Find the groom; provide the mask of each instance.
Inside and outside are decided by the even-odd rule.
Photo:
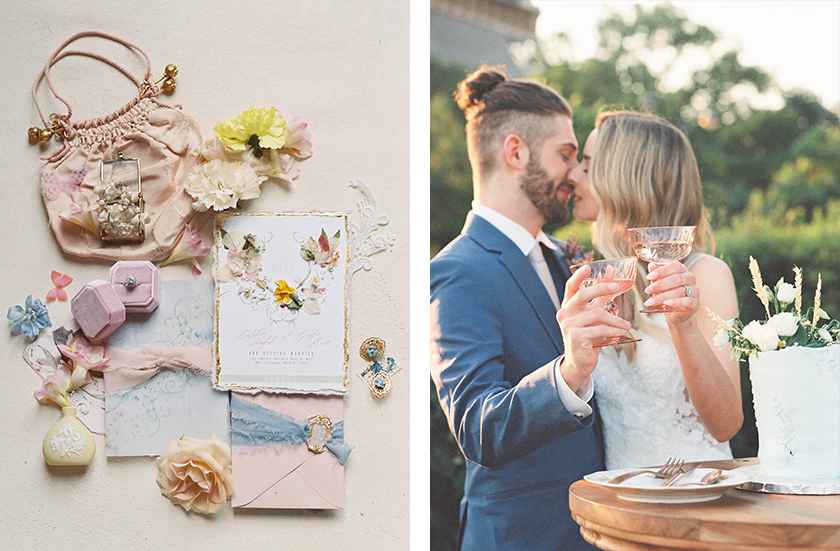
[[[461,504],[461,550],[564,550],[593,549],[584,542],[568,508],[568,486],[585,475],[603,468],[601,443],[594,424],[591,374],[597,362],[598,349],[591,346],[595,339],[625,332],[630,324],[597,308],[586,308],[589,300],[609,293],[606,284],[580,289],[587,267],[571,277],[568,260],[558,251],[557,242],[540,229],[548,223],[561,223],[568,218],[566,175],[576,164],[577,145],[568,102],[551,89],[532,81],[507,79],[502,72],[483,67],[460,83],[456,98],[466,115],[469,159],[473,170],[474,200],[462,233],[433,259],[430,265],[431,339],[431,374],[450,427],[466,459],[465,493]]]

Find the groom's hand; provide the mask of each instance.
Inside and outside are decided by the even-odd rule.
[[[591,271],[588,266],[584,266],[574,272],[566,283],[563,303],[557,312],[556,317],[562,333],[565,349],[565,355],[560,366],[561,375],[572,391],[576,391],[594,370],[597,364],[600,348],[593,345],[607,337],[624,335],[631,326],[629,322],[604,310],[605,298],[618,290],[618,284],[601,283],[585,288],[580,287]]]

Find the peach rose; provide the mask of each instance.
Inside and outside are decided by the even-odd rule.
[[[180,505],[187,511],[193,510],[203,514],[212,514],[220,511],[231,497],[233,491],[231,471],[231,448],[212,433],[207,439],[199,440],[184,436],[170,444],[157,460],[159,470],[157,481],[162,493],[174,503]]]

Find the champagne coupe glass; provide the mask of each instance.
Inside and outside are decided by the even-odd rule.
[[[597,284],[614,283],[619,285],[618,290],[613,294],[606,296],[607,301],[603,309],[616,316],[618,307],[614,300],[618,296],[631,289],[635,281],[637,257],[624,257],[577,264],[570,266],[573,272],[583,266],[590,266],[591,271],[587,278],[582,282],[582,287],[589,287]],[[641,339],[635,339],[625,336],[605,337],[601,342],[592,345],[598,347],[616,345],[639,341]]]
[[[640,259],[655,265],[682,260],[690,254],[692,247],[697,226],[671,226],[665,227],[632,228],[628,230],[636,256]],[[642,313],[662,313],[688,311],[687,307],[656,305],[641,310]]]

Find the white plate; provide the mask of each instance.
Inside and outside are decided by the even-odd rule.
[[[689,473],[674,485],[670,487],[663,487],[664,480],[655,478],[650,474],[641,474],[619,484],[609,484],[607,480],[638,469],[625,469],[597,472],[584,476],[585,480],[614,490],[619,498],[628,501],[651,503],[692,503],[716,500],[728,490],[751,480],[749,476],[737,471],[723,471],[721,478],[716,483],[702,486],[690,483],[697,483],[702,477],[713,469],[700,467]]]

